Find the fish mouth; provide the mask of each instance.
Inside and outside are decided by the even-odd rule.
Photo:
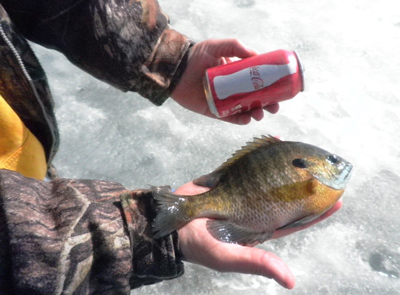
[[[330,177],[324,177],[320,175],[312,175],[323,184],[331,188],[336,190],[340,190],[344,189],[349,180],[352,173],[352,170],[353,166],[351,163],[347,162],[341,167],[340,172],[341,173],[337,174],[332,171]]]
[[[344,171],[346,175],[344,177],[344,182],[347,183],[350,178],[351,174],[352,176],[352,171],[353,165],[350,163],[348,163],[345,168]],[[342,173],[343,175],[343,172]]]
[[[351,176],[352,172],[353,165],[350,163],[346,163],[345,167],[343,169],[340,174],[331,181],[331,185],[329,185],[331,188],[339,190],[344,189],[344,188],[348,182]]]

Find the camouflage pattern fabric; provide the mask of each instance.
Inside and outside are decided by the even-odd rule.
[[[154,103],[158,105],[162,104],[169,95],[180,77],[186,65],[187,52],[192,42],[185,37],[169,27],[169,18],[162,12],[156,0],[100,0],[92,1],[70,0],[0,0],[1,3],[18,29],[25,37],[34,42],[61,52],[73,63],[94,76],[124,91],[135,91],[148,98]]]
[[[183,275],[183,268],[176,232],[158,240],[152,239],[151,222],[155,215],[152,194],[145,190],[128,191],[119,184],[105,181],[57,179],[50,182],[41,182],[7,170],[0,170],[0,294],[130,294],[130,289]],[[185,68],[191,41],[168,26],[168,19],[155,0],[99,0],[93,1],[71,0],[0,0],[0,93],[44,146],[49,168],[59,145],[59,136],[53,108],[53,102],[44,72],[25,38],[63,53],[73,63],[92,75],[124,91],[136,91],[157,105],[161,105],[171,93]]]
[[[189,49],[194,43],[168,26],[169,18],[162,12],[156,0],[100,0],[92,1],[70,0],[0,0],[0,93],[17,113],[31,131],[41,142],[45,148],[49,169],[59,144],[59,137],[53,109],[53,102],[44,72],[25,38],[42,45],[62,52],[71,62],[95,77],[124,91],[132,91],[137,92],[157,105],[161,105],[170,95],[186,67]]]
[[[154,217],[155,212],[151,192],[146,190],[127,191],[120,184],[106,181],[58,179],[50,182],[43,182],[24,177],[17,173],[6,170],[0,170],[0,294],[129,294],[131,289],[139,286],[177,277],[183,274],[183,267],[176,233],[157,240],[152,239],[150,220]]]

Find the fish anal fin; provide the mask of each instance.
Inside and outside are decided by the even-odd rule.
[[[258,232],[254,233],[227,220],[207,220],[207,228],[213,237],[220,241],[228,243],[232,243],[244,245],[251,245],[257,243],[262,243],[266,240],[272,237],[273,232],[264,232],[260,233]]]

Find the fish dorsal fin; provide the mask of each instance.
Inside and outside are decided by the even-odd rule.
[[[218,168],[210,174],[204,175],[194,181],[194,184],[207,187],[215,187],[219,182],[221,178],[225,173],[226,168],[227,169],[241,158],[249,153],[262,147],[269,146],[273,144],[281,141],[281,140],[270,135],[266,136],[262,135],[261,138],[256,138],[251,142],[247,142],[246,146],[244,146],[233,154],[232,157],[225,162]]]
[[[239,150],[234,153],[230,159],[229,159],[219,167],[216,171],[223,169],[230,166],[236,162],[237,160],[250,153],[262,147],[269,146],[275,143],[280,142],[281,142],[281,140],[277,138],[270,135],[266,136],[262,135],[260,139],[255,137],[252,142],[247,142],[245,147],[244,145],[240,150]]]

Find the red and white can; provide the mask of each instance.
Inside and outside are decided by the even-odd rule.
[[[263,54],[226,64],[207,69],[203,81],[205,91],[209,107],[212,113],[219,118],[225,117],[238,113],[247,111],[251,109],[264,107],[268,105],[292,98],[300,92],[304,90],[304,84],[303,67],[297,55],[294,51],[280,50],[275,51]]]

